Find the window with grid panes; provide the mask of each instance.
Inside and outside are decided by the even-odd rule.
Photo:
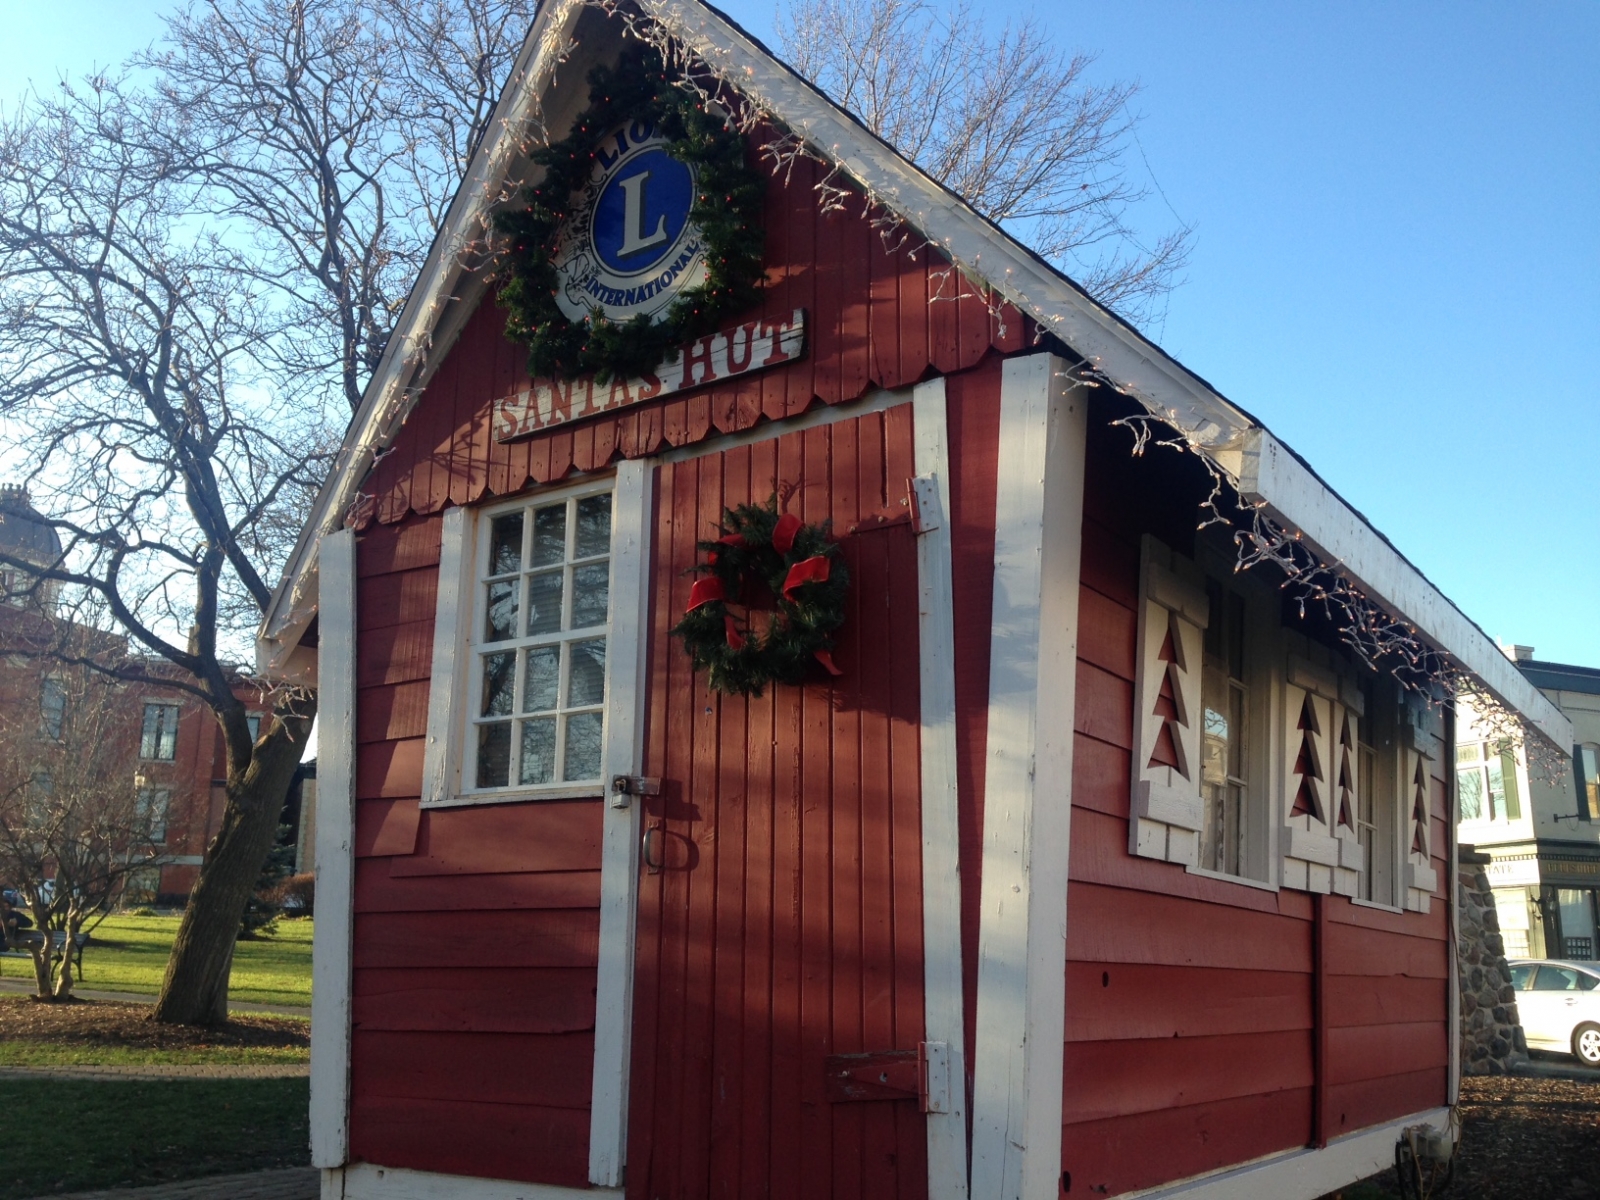
[[[555,496],[542,495],[514,507],[489,510],[479,522],[470,701],[470,728],[462,777],[465,791],[486,792],[560,788],[564,785],[597,785],[601,782],[609,599],[612,495],[608,486]]]
[[[1201,790],[1204,807],[1204,825],[1200,841],[1200,867],[1235,876],[1246,874],[1251,810],[1248,733],[1250,704],[1245,662],[1245,605],[1243,599],[1214,580],[1206,580],[1211,616],[1204,634],[1202,756]]]

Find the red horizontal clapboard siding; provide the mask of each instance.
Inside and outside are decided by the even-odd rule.
[[[388,1166],[409,1167],[442,1173],[580,1187],[587,1185],[589,1115],[587,1111],[568,1108],[385,1096],[358,1084],[353,1089],[350,1142],[352,1159]]]
[[[359,1090],[384,1097],[526,1105],[529,1093],[539,1095],[542,1107],[588,1110],[592,1088],[594,1037],[589,1031],[554,1034],[427,1033],[398,1031],[368,1031],[355,1045],[351,1071]]]
[[[494,909],[521,911],[551,908],[597,908],[600,900],[600,875],[598,870],[509,873],[488,875],[393,877],[388,860],[360,861],[356,864],[355,907],[361,913],[402,912],[437,912]]]
[[[437,593],[439,516],[366,528],[358,540],[357,776],[351,1139],[354,1157],[386,1166],[579,1186],[587,1176],[588,1109],[592,1087],[599,891],[599,801],[591,799],[422,812],[420,800]]]
[[[1187,1038],[1310,1029],[1313,1021],[1310,978],[1304,973],[1072,961],[1067,969],[1068,1042]]]
[[[1007,304],[992,310],[972,285],[952,271],[938,249],[903,240],[903,229],[881,238],[865,217],[865,201],[851,193],[837,212],[819,212],[817,191],[823,168],[806,159],[767,183],[767,285],[761,304],[742,319],[786,317],[797,308],[807,310],[807,354],[794,363],[574,423],[508,446],[494,440],[490,419],[493,402],[527,385],[526,348],[504,339],[505,315],[486,292],[365,489],[374,500],[361,516],[385,524],[564,478],[569,472],[600,470],[616,456],[632,458],[800,413],[816,402],[831,404],[858,398],[873,386],[900,389],[936,373],[953,374],[975,366],[991,351],[1018,352],[1034,346],[1036,329]]]
[[[1063,1133],[1063,1166],[1071,1181],[1071,1195],[1114,1195],[1232,1166],[1302,1144],[1311,1122],[1312,1097],[1310,1087],[1067,1125]]]
[[[1132,459],[1126,432],[1109,428],[1106,402],[1092,403],[1081,577],[1072,837],[1069,866],[1066,1079],[1062,1164],[1075,1194],[1113,1194],[1160,1185],[1308,1144],[1314,1139],[1314,1096],[1321,1097],[1321,1131],[1334,1136],[1443,1104],[1448,1052],[1448,914],[1441,898],[1429,914],[1395,913],[1323,897],[1325,1056],[1318,1065],[1313,900],[1307,893],[1259,889],[1202,876],[1127,852],[1140,537],[1147,532],[1184,554],[1192,554],[1196,507],[1209,485],[1181,454]],[[1442,753],[1432,760],[1434,813],[1429,846],[1442,882],[1448,874]]]
[[[353,1022],[358,1038],[366,1030],[539,1033],[561,1033],[594,1029],[595,971],[590,968],[554,967],[550,968],[446,968],[360,969],[354,973]],[[357,916],[357,939],[362,920]]]

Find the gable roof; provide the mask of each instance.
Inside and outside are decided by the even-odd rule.
[[[1474,676],[1497,701],[1518,713],[1560,748],[1571,746],[1571,723],[1503,655],[1492,640],[1299,457],[1256,420],[1045,261],[898,153],[718,10],[700,0],[634,0],[640,10],[754,102],[926,239],[1084,359],[1095,371],[1172,426],[1237,487],[1242,497],[1294,532],[1324,561],[1335,565],[1380,606],[1405,617],[1425,639]],[[340,454],[296,546],[258,638],[258,666],[266,674],[289,672],[302,635],[314,616],[318,541],[338,527],[370,470],[421,396],[421,383],[447,347],[451,305],[473,276],[460,251],[484,228],[521,153],[524,129],[560,129],[586,99],[586,88],[556,88],[558,69],[569,65],[576,25],[597,0],[549,0],[539,12],[475,155],[347,432]]]

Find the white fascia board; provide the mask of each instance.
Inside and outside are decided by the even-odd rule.
[[[1524,717],[1559,748],[1566,749],[1574,743],[1570,721],[1525,677],[1488,636],[1269,431],[1257,427],[1248,440],[1239,477],[1240,492],[1248,502],[1263,503],[1269,515],[1303,536],[1307,544],[1324,562],[1335,565],[1386,610],[1403,615],[1426,640],[1476,677],[1496,700]]]
[[[541,7],[500,97],[485,135],[451,204],[343,442],[334,466],[316,501],[257,636],[257,659],[264,671],[283,662],[316,610],[318,544],[322,535],[337,529],[380,450],[391,442],[419,397],[408,385],[427,363],[434,330],[463,273],[462,248],[486,224],[510,169],[523,149],[523,135],[537,119],[543,98],[569,50],[571,30],[586,6],[585,0],[556,0]]]

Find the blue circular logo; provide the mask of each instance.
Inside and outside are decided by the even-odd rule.
[[[676,296],[706,279],[703,240],[690,218],[695,198],[696,176],[694,168],[667,153],[668,141],[648,123],[635,121],[619,127],[597,143],[595,166],[560,235],[554,262],[562,283],[554,298],[570,320],[580,320],[598,308],[607,319],[622,323],[641,315],[653,318],[664,312]]]
[[[606,179],[593,208],[592,243],[601,263],[616,274],[641,274],[657,266],[673,252],[687,224],[694,197],[694,181],[687,165],[658,147],[649,147],[627,159]]]

